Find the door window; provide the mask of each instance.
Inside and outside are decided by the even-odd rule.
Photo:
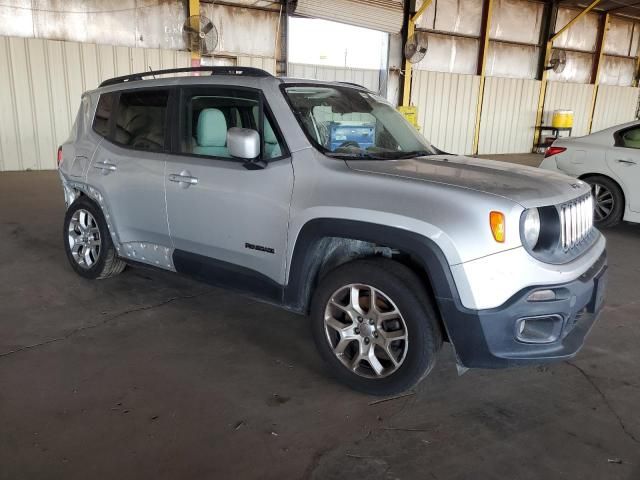
[[[629,129],[618,134],[618,138],[617,145],[625,148],[629,148],[640,149],[640,126],[635,128]]]
[[[122,92],[119,97],[115,128],[112,137],[112,141],[127,148],[149,151],[163,151],[165,147],[166,123],[166,114],[169,95],[169,90],[138,90]]]
[[[284,144],[276,130],[270,114],[263,103],[263,123],[260,117],[260,106],[261,102],[259,92],[255,91],[226,89],[222,88],[208,88],[185,96],[180,140],[179,145],[179,152],[189,154],[232,159],[226,144],[228,128],[236,127],[257,130],[261,135],[262,142],[261,157],[264,161],[274,159],[284,156]]]

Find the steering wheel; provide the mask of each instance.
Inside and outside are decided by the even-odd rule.
[[[360,145],[355,141],[351,140],[347,140],[338,146],[338,148],[354,147],[359,148],[360,148]]]

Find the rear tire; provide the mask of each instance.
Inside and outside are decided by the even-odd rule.
[[[126,266],[126,262],[119,258],[110,236],[107,224],[101,209],[92,201],[84,196],[80,196],[67,210],[64,221],[63,239],[66,255],[73,269],[81,276],[88,279],[104,279],[121,273]]]
[[[621,222],[624,212],[624,196],[620,187],[615,181],[607,177],[600,175],[588,176],[582,179],[591,185],[592,193],[594,200],[594,223],[597,228],[607,228],[615,226]]]
[[[351,388],[372,395],[391,395],[403,392],[415,385],[430,372],[435,363],[436,355],[442,344],[442,335],[434,308],[421,281],[411,270],[399,263],[388,259],[363,259],[353,261],[338,267],[323,277],[313,296],[310,314],[314,339],[320,354],[336,378]],[[370,301],[373,297],[376,307],[372,311]]]

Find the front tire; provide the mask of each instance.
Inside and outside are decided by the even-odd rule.
[[[621,222],[624,212],[624,197],[622,191],[617,183],[611,179],[607,177],[599,175],[595,175],[584,178],[583,180],[590,184],[594,201],[594,223],[596,227],[601,228],[613,227]]]
[[[430,372],[434,365],[437,352],[442,345],[442,336],[435,311],[422,283],[412,271],[397,262],[386,259],[364,259],[350,262],[339,267],[327,274],[321,281],[313,296],[311,307],[311,318],[314,340],[321,355],[336,378],[351,388],[371,395],[393,395],[411,388]]]
[[[81,276],[88,279],[103,279],[121,273],[127,264],[118,257],[116,250],[111,239],[107,224],[101,209],[93,202],[85,196],[80,196],[67,210],[64,221],[63,238],[66,255],[73,269]]]

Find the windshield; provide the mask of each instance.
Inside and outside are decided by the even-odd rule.
[[[432,155],[438,152],[404,118],[401,114],[382,98],[370,92],[349,87],[327,86],[298,86],[285,87],[286,94],[298,120],[310,139],[327,155],[342,158],[385,159],[407,158],[422,155]]]

